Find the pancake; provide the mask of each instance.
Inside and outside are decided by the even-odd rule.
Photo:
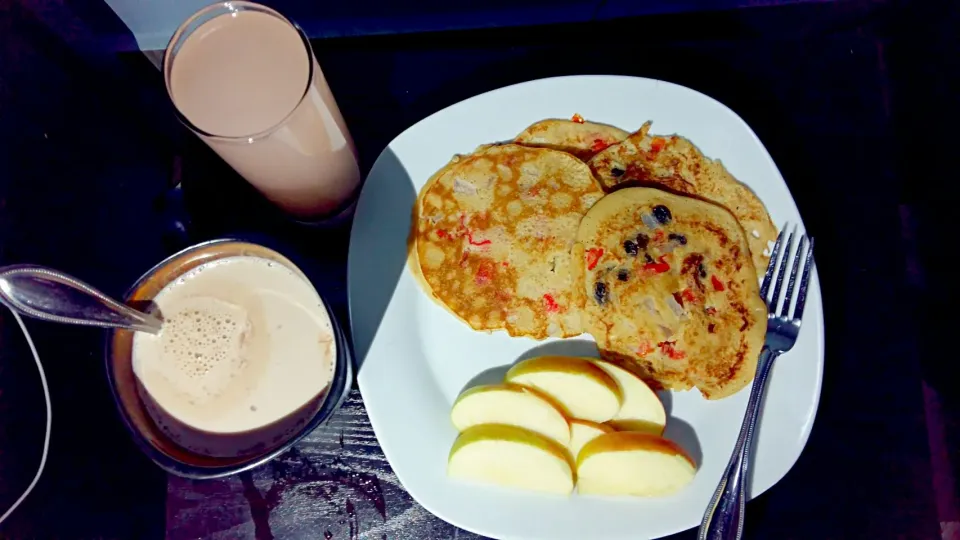
[[[581,218],[604,193],[586,165],[569,154],[552,150],[506,144],[484,148],[472,154],[456,157],[426,184],[418,197],[415,221],[414,244],[422,281],[430,295],[475,330],[505,330],[511,335],[537,338],[571,336],[581,334],[579,287],[573,287],[570,252]]]
[[[658,187],[674,192],[698,197],[722,205],[733,214],[746,233],[754,266],[758,273],[764,273],[769,259],[769,247],[776,239],[777,231],[762,202],[749,188],[735,179],[718,160],[707,158],[687,139],[677,136],[652,136],[648,134],[651,123],[647,122],[636,132],[623,141],[600,152],[590,160],[589,165],[605,189],[612,190],[623,184]]]
[[[527,146],[543,147],[570,153],[582,160],[586,161],[593,157],[596,153],[613,144],[620,142],[627,138],[630,132],[608,125],[590,122],[579,122],[570,120],[548,119],[536,123],[530,126],[517,136],[513,142]]]
[[[603,356],[628,368],[659,387],[681,390],[696,386],[707,399],[718,399],[737,392],[752,380],[766,331],[766,308],[759,295],[757,275],[750,260],[746,239],[734,216],[719,205],[650,188],[624,188],[604,197],[582,219],[573,253],[576,278],[585,299],[583,318],[585,330],[594,335]]]

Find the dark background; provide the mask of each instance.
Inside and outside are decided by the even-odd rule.
[[[826,320],[827,362],[820,408],[808,447],[787,478],[748,506],[748,538],[940,538],[941,523],[960,522],[954,472],[960,467],[956,365],[951,336],[956,332],[958,280],[954,268],[956,146],[959,9],[954,1],[849,1],[665,14],[566,24],[325,39],[313,44],[367,167],[394,136],[423,117],[469,96],[508,84],[553,75],[592,73],[629,74],[663,79],[689,86],[726,103],[753,127],[783,173],[817,246]],[[61,12],[56,3],[0,1],[0,263],[33,262],[65,270],[116,296],[156,261],[187,243],[236,231],[264,231],[287,242],[331,276],[324,291],[343,315],[346,230],[314,231],[285,224],[255,198],[174,120],[159,74],[142,54],[104,50],[88,21],[116,28],[118,22],[92,2]],[[39,486],[0,531],[0,538],[160,538],[178,524],[165,522],[168,479],[133,446],[117,418],[103,376],[100,332],[29,322],[51,385],[54,414],[51,457]],[[22,491],[35,472],[43,435],[42,395],[34,364],[12,317],[0,311],[0,509],[5,509]],[[185,198],[170,188],[183,179]]]

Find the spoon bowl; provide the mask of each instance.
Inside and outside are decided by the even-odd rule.
[[[10,308],[25,316],[58,323],[94,326],[104,328],[117,328],[157,334],[161,331],[162,319],[155,315],[142,312],[115,300],[82,281],[62,272],[37,265],[13,265],[0,268],[0,301]]]

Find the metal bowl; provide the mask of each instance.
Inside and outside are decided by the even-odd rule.
[[[189,451],[176,443],[155,424],[141,395],[142,387],[133,371],[132,354],[134,332],[122,330],[108,332],[105,347],[105,363],[107,378],[119,413],[127,429],[140,449],[156,464],[169,473],[188,478],[205,479],[229,476],[258,466],[276,457],[328,419],[341,405],[349,391],[353,376],[350,347],[338,322],[327,301],[321,297],[330,318],[337,346],[336,365],[333,378],[324,394],[303,406],[317,410],[292,435],[239,457],[213,457]],[[127,304],[144,307],[167,285],[190,270],[210,261],[233,256],[253,256],[271,260],[289,267],[309,282],[303,272],[287,258],[273,250],[258,244],[234,239],[219,239],[189,247],[169,257],[144,274],[122,298]]]

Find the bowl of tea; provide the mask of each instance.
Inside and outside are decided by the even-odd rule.
[[[350,350],[337,319],[305,274],[285,256],[263,245],[228,238],[196,245],[169,257],[142,276],[124,297],[124,302],[158,314],[164,322],[158,334],[114,329],[108,336],[105,352],[107,375],[120,415],[138,446],[165,471],[190,478],[214,478],[236,473],[269,461],[322,423],[341,405],[353,380]]]

